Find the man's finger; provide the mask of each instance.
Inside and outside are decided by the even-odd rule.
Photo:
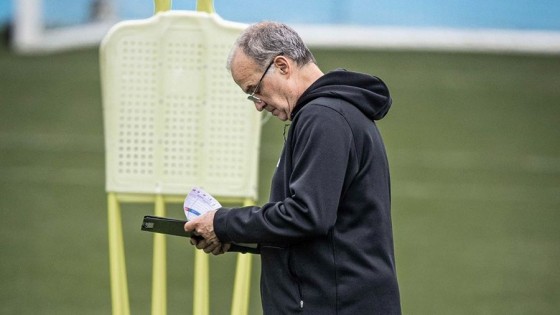
[[[218,249],[218,251],[221,247],[221,245],[219,244],[217,244],[213,243],[215,244],[210,244],[202,250],[204,250],[204,252],[209,253],[214,252],[214,250]]]
[[[231,243],[226,243],[222,245],[222,249],[224,253],[229,251],[229,250],[231,247]]]
[[[196,243],[196,248],[199,249],[205,249],[209,245],[207,241],[203,239],[203,240],[198,241],[197,245]]]
[[[191,237],[190,240],[190,244],[196,246],[198,243],[200,241],[195,238]]]
[[[219,246],[215,248],[212,252],[213,255],[217,255],[222,254],[224,253],[223,248],[222,246]]]

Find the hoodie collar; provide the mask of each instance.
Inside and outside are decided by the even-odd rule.
[[[321,97],[328,97],[341,99],[356,107],[372,120],[380,120],[386,115],[390,108],[392,101],[388,88],[384,82],[377,77],[366,74],[353,72],[342,69],[337,69],[327,73],[314,82],[299,98],[291,114],[291,121],[303,107],[315,99]]]

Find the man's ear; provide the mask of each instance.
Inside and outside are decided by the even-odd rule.
[[[275,66],[282,75],[290,74],[291,70],[291,65],[286,57],[282,56],[277,56],[275,60],[274,59]]]

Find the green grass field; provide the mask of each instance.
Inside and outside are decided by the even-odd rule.
[[[315,50],[316,57],[324,71],[340,67],[379,75],[389,84],[394,100],[392,111],[379,125],[384,136],[392,169],[393,215],[397,264],[404,313],[416,315],[449,314],[555,314],[560,308],[560,134],[560,56],[375,51]],[[109,314],[111,309],[109,275],[102,119],[97,49],[40,56],[13,56],[3,46],[0,50],[0,211],[1,215],[0,314]],[[149,314],[151,287],[151,236],[139,231],[140,217],[152,211],[151,205],[124,206],[123,213],[131,306],[133,314]],[[192,310],[192,249],[183,239],[168,237],[168,314],[190,314]],[[235,255],[230,254],[211,258],[211,314],[229,314]],[[269,181],[282,144],[282,123],[270,120],[263,129],[260,169],[260,202],[267,200]],[[261,314],[258,283],[259,262],[255,257],[250,314]],[[169,205],[168,215],[182,216],[180,205]]]

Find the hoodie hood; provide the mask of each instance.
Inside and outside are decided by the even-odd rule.
[[[306,104],[319,97],[325,97],[342,99],[356,107],[365,115],[372,120],[379,120],[383,118],[389,110],[392,103],[388,88],[382,80],[374,76],[343,70],[345,69],[338,69],[325,74],[311,85],[301,96],[291,114],[291,119],[293,119],[299,110]]]

